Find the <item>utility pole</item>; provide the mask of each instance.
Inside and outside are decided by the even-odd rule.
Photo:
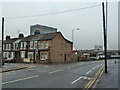
[[[2,17],[2,48],[1,59],[1,63],[0,67],[2,67],[3,57],[3,52],[4,54],[3,50],[3,46],[4,36],[4,17]]]
[[[105,23],[105,13],[104,6],[104,2],[102,2],[103,15],[103,26],[104,38],[104,47],[105,59],[105,73],[107,73],[107,32],[105,26],[106,28]]]

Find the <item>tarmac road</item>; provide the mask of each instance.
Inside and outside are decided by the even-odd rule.
[[[98,70],[104,66],[104,61],[90,61],[88,62],[81,62],[71,63],[55,65],[40,65],[32,68],[16,71],[4,73],[2,75],[2,88],[84,88],[87,84],[94,76],[98,71]],[[114,63],[113,60],[108,60],[108,64],[110,64]]]

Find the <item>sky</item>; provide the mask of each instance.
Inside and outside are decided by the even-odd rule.
[[[3,15],[5,18],[5,36],[8,35],[9,35],[12,37],[18,37],[18,33],[21,32],[25,35],[29,35],[30,33],[30,25],[39,24],[57,28],[64,36],[67,39],[71,41],[72,41],[72,30],[74,30],[74,45],[75,49],[81,49],[79,50],[88,49],[94,49],[95,44],[96,45],[100,45],[103,46],[103,35],[102,16],[102,11],[101,2],[79,2],[75,1],[77,2],[1,2],[0,5],[0,14],[1,18]],[[118,3],[116,2],[108,2],[108,28],[107,32],[108,40],[108,49],[118,49]],[[68,10],[72,10],[73,11],[62,13],[54,14],[50,14],[48,13],[52,13],[66,11]],[[49,14],[50,15],[38,16],[42,14]],[[14,17],[21,17],[23,16],[25,18],[11,18]],[[90,7],[92,6],[96,6],[92,8],[87,8],[85,7]],[[77,31],[77,28],[79,28],[79,31]],[[1,36],[1,32],[0,35]]]

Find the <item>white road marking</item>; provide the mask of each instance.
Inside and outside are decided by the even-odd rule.
[[[62,69],[58,70],[49,72],[49,74],[55,73],[63,70]]]
[[[83,76],[83,80],[84,79],[90,80],[92,78]]]
[[[92,71],[90,69],[86,74],[88,74]]]
[[[99,66],[100,65],[96,66],[99,67]]]
[[[67,67],[69,69],[73,67]]]
[[[15,80],[2,83],[1,82],[2,85],[15,82],[25,80],[37,77],[40,75],[36,75],[34,76],[33,76],[25,78]]]
[[[84,76],[82,76],[72,82],[70,83],[73,84],[82,78]]]
[[[95,69],[95,67],[91,68],[94,69]]]

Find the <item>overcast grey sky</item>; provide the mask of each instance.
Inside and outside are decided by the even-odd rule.
[[[57,31],[61,31],[64,36],[69,40],[72,40],[72,30],[74,29],[74,44],[76,49],[93,49],[94,47],[94,45],[103,45],[102,17],[102,10],[101,3],[99,2],[5,2],[0,5],[1,8],[2,6],[2,15],[0,15],[5,17],[5,35],[9,35],[12,37],[17,37],[18,35],[18,31],[22,32],[23,34],[28,35],[30,30],[29,31],[30,25],[39,24],[55,27],[59,30]],[[109,2],[108,5],[108,48],[111,49],[117,49],[118,47],[118,3],[116,2]],[[51,13],[69,10],[78,9],[86,7],[90,7],[88,6],[96,6],[98,7],[84,9],[82,10],[75,11],[57,14],[43,16],[35,17],[19,18],[11,19],[8,17],[16,17],[38,15],[42,14]],[[75,29],[79,27],[80,29],[79,31],[75,30]],[[0,35],[1,37],[1,32]]]

